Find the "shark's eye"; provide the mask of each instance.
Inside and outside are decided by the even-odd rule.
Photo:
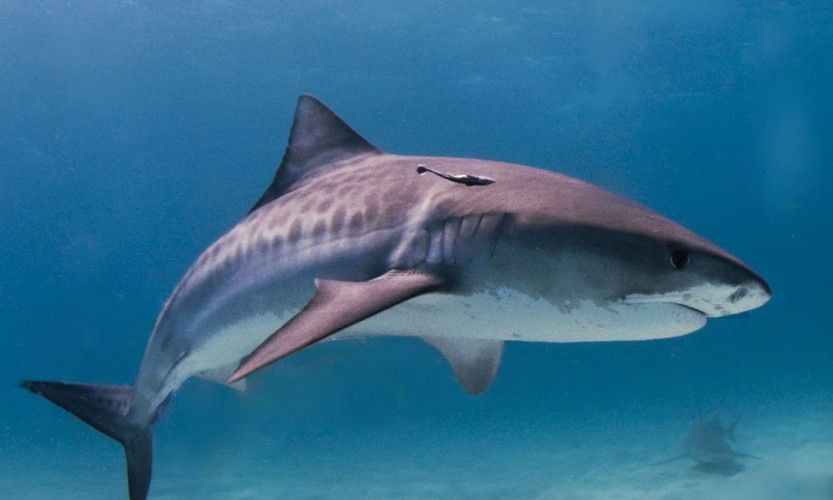
[[[670,262],[673,267],[677,270],[681,270],[685,268],[689,262],[689,255],[687,251],[681,249],[677,249],[670,252],[669,257]]]

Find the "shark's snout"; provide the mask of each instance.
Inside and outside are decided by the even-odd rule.
[[[714,314],[708,314],[715,317],[742,313],[763,306],[771,297],[771,290],[766,282],[759,278],[755,278],[739,285],[727,295],[720,308],[715,308]]]
[[[682,280],[677,289],[664,295],[678,304],[697,310],[707,317],[721,317],[743,313],[760,307],[771,299],[771,289],[764,279],[742,261],[708,241],[702,240],[698,242],[705,250],[694,251],[691,265],[683,268]]]
[[[632,294],[626,297],[622,302],[632,304],[661,303],[676,304],[696,311],[707,317],[719,317],[737,314],[752,310],[762,306],[771,298],[771,291],[767,283],[755,275],[738,284],[718,283],[703,283],[681,290],[655,294]]]
[[[742,313],[763,306],[771,297],[771,292],[767,284],[761,280],[745,281],[737,286],[725,285],[703,287],[696,293],[687,293],[683,294],[679,303],[697,310],[709,317],[720,317]]]

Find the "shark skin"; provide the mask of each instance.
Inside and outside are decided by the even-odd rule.
[[[174,288],[156,320],[134,385],[122,387],[24,381],[21,386],[50,400],[123,444],[127,455],[130,498],[146,498],[150,480],[150,430],[159,411],[187,378],[198,376],[239,388],[250,373],[318,341],[380,336],[412,336],[422,338],[446,357],[462,386],[471,394],[484,391],[497,373],[505,340],[560,342],[643,340],[683,335],[705,326],[707,319],[739,313],[762,306],[771,296],[764,280],[731,254],[683,227],[635,203],[584,182],[554,172],[506,163],[459,158],[388,155],[371,145],[315,98],[301,95],[286,152],[274,180],[246,217],[203,252]]]

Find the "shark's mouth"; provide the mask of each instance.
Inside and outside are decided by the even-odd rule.
[[[664,305],[680,307],[703,316],[708,317],[713,316],[709,312],[689,304],[665,298],[630,298],[627,297],[620,302],[626,305]]]
[[[672,304],[678,306],[688,309],[696,313],[698,313],[706,317],[710,316],[707,312],[690,305],[685,304],[678,302],[668,302],[668,304]]]
[[[737,314],[759,307],[768,301],[771,295],[765,284],[750,281],[739,285],[705,283],[683,290],[664,293],[650,294],[631,294],[624,297],[621,302],[627,304],[640,304],[661,303],[672,304],[682,306],[698,312],[708,317],[719,317]]]
[[[707,319],[715,315],[707,309],[703,309],[689,303],[684,303],[668,297],[661,298],[659,297],[627,297],[619,302],[625,306],[647,307],[666,307],[670,309],[675,309],[679,311],[689,318],[695,317],[700,319],[697,321],[702,321],[702,325],[705,325]]]
[[[686,293],[672,293],[674,294],[656,295],[643,295],[637,294],[626,296],[621,302],[624,304],[632,305],[663,304],[685,308],[691,311],[707,317],[718,317],[732,313],[726,310],[722,304],[714,300],[709,300]]]
[[[650,304],[675,306],[684,308],[707,317],[707,318],[714,315],[704,308],[702,309],[696,306],[666,297],[658,297],[654,298],[650,297],[625,297],[621,302],[622,304],[629,305],[643,305]]]

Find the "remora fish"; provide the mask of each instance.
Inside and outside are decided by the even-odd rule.
[[[286,152],[272,183],[243,220],[210,246],[179,281],[157,318],[133,387],[23,381],[21,386],[48,399],[121,443],[126,451],[130,498],[138,500],[147,496],[151,472],[151,428],[160,409],[186,378],[197,376],[223,383],[234,383],[259,368],[333,334],[338,338],[391,335],[422,337],[445,356],[465,390],[475,393],[485,390],[498,370],[504,340],[559,342],[637,340],[683,335],[705,326],[707,318],[735,314],[761,306],[771,297],[767,284],[737,258],[681,226],[624,198],[564,175],[519,165],[459,158],[397,156],[384,153],[367,142],[315,98],[303,95],[299,101]]]

